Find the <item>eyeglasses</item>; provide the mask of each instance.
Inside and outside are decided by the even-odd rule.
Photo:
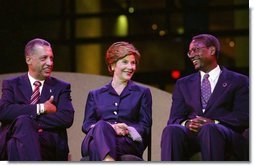
[[[208,48],[205,46],[203,47],[196,47],[195,49],[195,47],[188,51],[187,54],[188,57],[191,57],[192,53],[197,53],[203,48]]]

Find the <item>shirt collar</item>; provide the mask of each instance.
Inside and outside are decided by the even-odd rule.
[[[36,80],[37,81],[41,82],[41,86],[42,88],[45,80],[37,80],[30,75],[28,71],[28,77],[31,85],[33,88],[33,84]]]
[[[218,64],[215,68],[208,73],[209,75],[209,79],[213,81],[217,79],[219,76],[221,72],[221,70]],[[200,71],[201,75],[201,79],[202,81],[203,77],[206,73],[202,71]]]

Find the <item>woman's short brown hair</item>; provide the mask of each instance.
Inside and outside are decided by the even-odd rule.
[[[108,49],[106,53],[105,59],[108,67],[109,72],[112,74],[113,72],[111,68],[111,65],[117,62],[118,60],[123,58],[128,55],[133,55],[135,56],[136,64],[138,64],[140,59],[140,54],[138,50],[131,44],[127,42],[121,41],[120,42],[116,42],[111,45]]]

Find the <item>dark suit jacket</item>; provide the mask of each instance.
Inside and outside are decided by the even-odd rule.
[[[84,120],[82,128],[82,131],[87,134],[91,127],[91,125],[95,124],[97,121],[102,120],[112,123],[125,123],[129,126],[131,126],[135,128],[143,138],[145,144],[151,129],[152,121],[152,98],[150,90],[148,88],[138,85],[131,81],[129,81],[127,87],[123,91],[120,96],[114,90],[110,83],[98,89],[89,92],[86,104]],[[117,114],[113,112],[116,110]]]
[[[52,94],[54,97],[54,103],[57,108],[57,112],[55,113],[44,114],[37,117],[36,110],[36,105],[29,105],[30,98],[32,94],[32,88],[30,84],[29,79],[27,74],[21,76],[7,80],[4,80],[2,84],[2,97],[0,101],[0,120],[2,124],[0,128],[0,155],[4,150],[4,146],[6,143],[6,134],[10,125],[18,116],[23,115],[27,115],[34,118],[38,123],[38,127],[50,133],[55,137],[59,137],[59,148],[56,155],[65,155],[69,152],[66,128],[68,128],[72,125],[74,117],[74,110],[71,101],[70,92],[71,92],[69,83],[64,82],[52,77],[46,79],[42,90],[40,99],[38,103],[43,103],[50,98]]]
[[[222,72],[219,77],[218,81],[212,94],[209,100],[205,113],[202,112],[202,106],[200,97],[201,93],[201,82],[200,73],[198,72],[180,79],[177,81],[173,95],[173,100],[170,117],[168,123],[169,124],[176,123],[174,124],[179,124],[188,119],[192,119],[197,115],[206,117],[214,120],[218,120],[221,124],[230,128],[238,132],[242,132],[244,129],[249,127],[249,81],[248,77],[234,72],[230,71],[221,66]]]

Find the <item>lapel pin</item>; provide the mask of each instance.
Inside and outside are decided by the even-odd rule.
[[[223,87],[226,87],[227,85],[227,83],[223,83]]]

